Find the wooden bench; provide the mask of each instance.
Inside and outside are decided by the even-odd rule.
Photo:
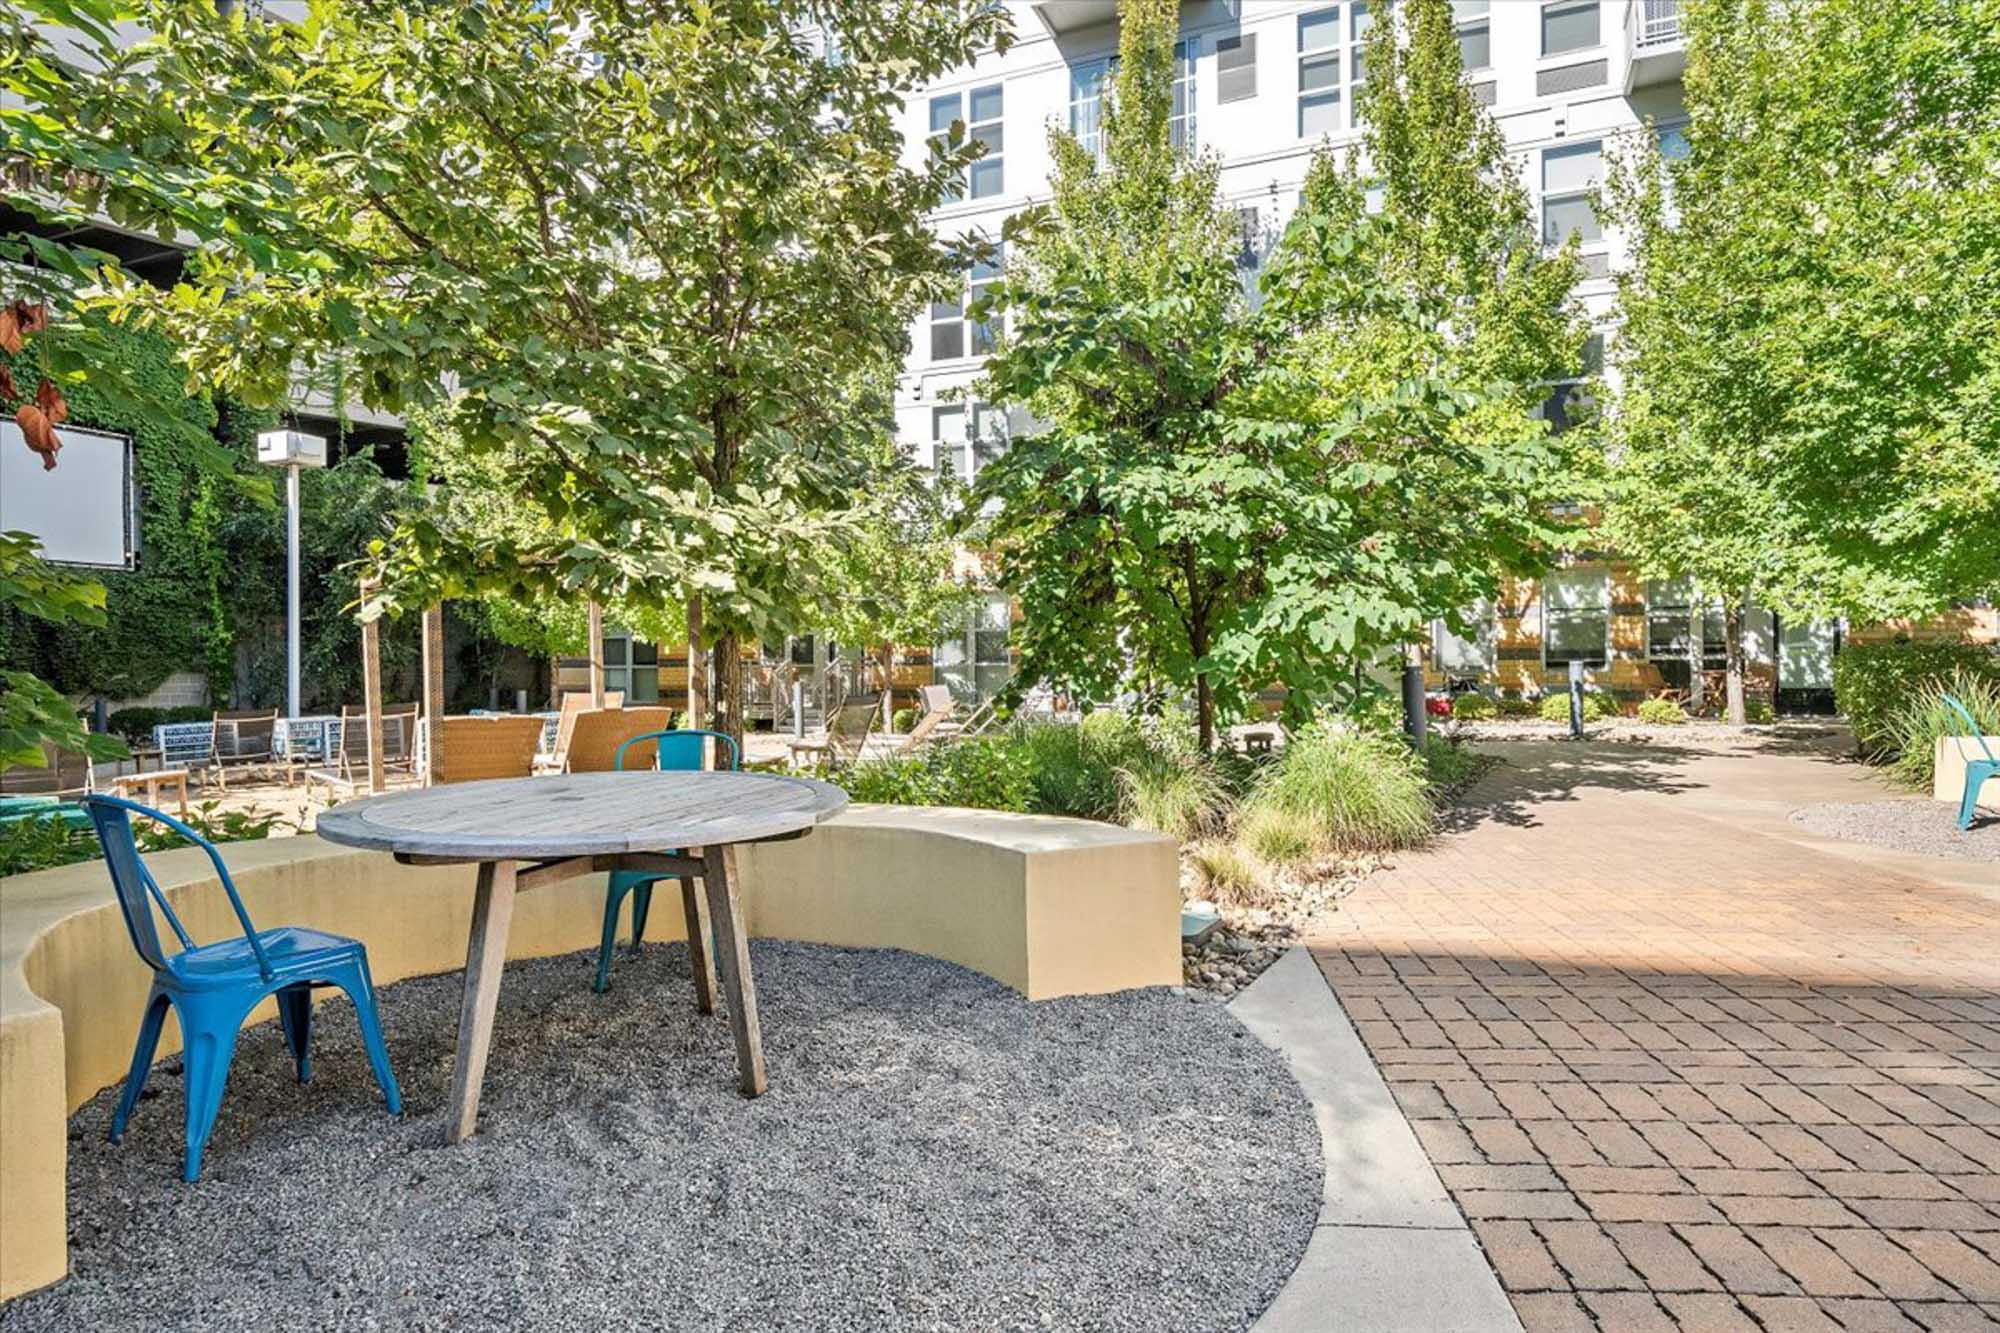
[[[131,773],[114,777],[109,780],[110,794],[139,801],[147,805],[158,806],[160,789],[171,786],[176,792],[180,816],[188,815],[188,788],[189,770],[185,768],[173,768]]]

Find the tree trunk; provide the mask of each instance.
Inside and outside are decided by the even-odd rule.
[[[714,689],[712,730],[728,735],[737,744],[739,755],[744,741],[744,718],[740,642],[737,634],[732,631],[717,635],[711,655]]]
[[[1690,669],[1689,710],[1691,715],[1699,716],[1705,705],[1705,683],[1704,679],[1705,651],[1703,637],[1705,620],[1702,600],[1698,590],[1691,590],[1689,613],[1689,644],[1688,653]]]
[[[1208,673],[1198,673],[1196,681],[1198,744],[1202,753],[1207,754],[1213,750],[1215,729],[1214,722],[1214,703]]]
[[[703,602],[700,594],[692,591],[688,594],[686,611],[687,633],[687,726],[699,729],[710,728],[706,651],[702,648],[703,621]]]
[[[1725,607],[1727,723],[1741,727],[1747,721],[1742,640],[1743,617],[1740,600],[1734,600]]]

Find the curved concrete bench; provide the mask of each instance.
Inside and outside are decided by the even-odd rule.
[[[752,935],[861,947],[892,947],[941,958],[981,971],[1035,999],[1181,982],[1176,844],[1163,836],[1083,821],[943,808],[854,806],[802,840],[743,847],[737,874]],[[65,1276],[67,1115],[126,1073],[150,977],[128,941],[102,863],[94,861],[0,881],[0,1269],[0,1300]],[[475,871],[469,866],[417,867],[303,836],[228,845],[223,851],[254,921],[315,927],[363,939],[378,984],[463,968]],[[509,958],[537,957],[596,948],[601,923],[604,876],[594,874],[533,891],[518,899],[509,940]],[[203,854],[191,847],[148,857],[159,883],[198,942],[240,932]],[[665,941],[682,937],[679,912],[654,912],[648,936]],[[172,1023],[161,1041],[161,1059],[179,1049]],[[579,965],[577,986],[588,987],[592,969]],[[251,1021],[273,1016],[269,1002]]]

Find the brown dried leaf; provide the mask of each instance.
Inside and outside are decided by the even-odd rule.
[[[53,455],[61,446],[48,415],[35,403],[24,403],[17,410],[16,419],[28,448],[45,455],[45,467],[53,467]]]
[[[60,425],[68,416],[68,406],[65,398],[51,381],[43,379],[38,387],[35,397],[35,402],[47,417],[51,425]]]
[[[0,311],[0,350],[4,350],[8,355],[17,355],[22,347],[18,313],[11,306]]]
[[[24,334],[37,333],[48,326],[48,310],[45,303],[35,303],[31,305],[24,300],[17,300],[14,305],[19,331]]]
[[[20,393],[12,375],[11,368],[0,364],[0,399],[11,400],[21,398]]]

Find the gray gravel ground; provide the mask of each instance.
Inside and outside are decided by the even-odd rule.
[[[1956,806],[1921,797],[1864,802],[1811,805],[1792,812],[1791,819],[1814,834],[1857,841],[1896,850],[1961,859],[2000,862],[2000,817],[1982,812],[1976,814],[1971,829],[1961,832],[1956,826]]]
[[[400,983],[380,997],[406,1114],[390,1120],[366,1071],[349,1005],[331,999],[317,1016],[314,1082],[298,1086],[275,1023],[245,1032],[200,1184],[180,1183],[182,1095],[175,1061],[162,1065],[121,1146],[103,1142],[115,1092],[107,1089],[71,1121],[71,1278],[0,1308],[0,1329],[871,1329],[1247,1329],[1303,1254],[1319,1205],[1322,1163],[1309,1105],[1281,1061],[1222,1008],[1167,989],[1030,1004],[997,983],[956,966],[906,954],[760,942],[754,948],[771,1092],[753,1103],[737,1096],[727,1020],[695,1016],[685,948],[674,944],[621,955],[610,995],[590,993],[591,961],[581,954],[508,966],[477,1140],[447,1150],[438,1135],[461,992],[457,974]]]

